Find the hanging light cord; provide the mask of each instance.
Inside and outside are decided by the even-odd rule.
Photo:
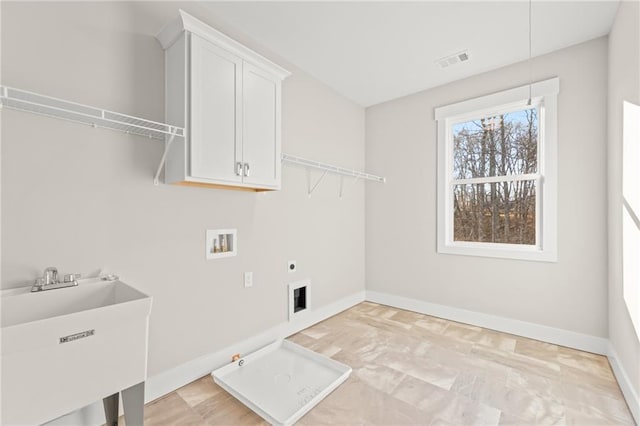
[[[529,77],[529,97],[527,105],[531,107],[532,101],[532,66],[531,62],[532,56],[532,0],[529,0],[528,5],[528,39],[529,55],[528,59]]]

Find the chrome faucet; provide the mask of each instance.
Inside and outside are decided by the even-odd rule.
[[[56,267],[49,267],[44,270],[43,277],[37,278],[34,283],[31,289],[31,292],[35,292],[53,289],[63,288],[78,285],[77,279],[82,276],[79,274],[69,274],[64,276],[64,279],[61,283],[58,279],[58,271]]]

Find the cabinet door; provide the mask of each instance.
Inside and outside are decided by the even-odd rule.
[[[191,34],[190,107],[190,173],[192,177],[233,182],[240,182],[243,178],[236,168],[236,162],[241,160],[241,124],[242,60],[198,36]]]
[[[245,62],[243,66],[243,160],[245,167],[244,183],[259,187],[280,188],[281,155],[280,148],[280,80]]]

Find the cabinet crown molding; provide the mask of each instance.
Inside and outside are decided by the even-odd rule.
[[[160,31],[156,37],[164,50],[170,47],[178,38],[182,32],[186,31],[203,38],[236,55],[246,61],[252,64],[268,71],[281,80],[283,80],[292,73],[219,31],[185,12],[179,9],[179,16]]]

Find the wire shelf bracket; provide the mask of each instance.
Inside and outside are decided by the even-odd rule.
[[[166,143],[164,151],[157,169],[154,178],[154,185],[157,186],[159,185],[159,176],[163,168],[166,164],[166,159],[172,143],[173,143],[174,139],[175,139],[176,133],[172,133]]]
[[[344,177],[350,177],[354,178],[354,184],[360,180],[374,181],[380,183],[386,183],[386,178],[360,171],[341,167],[283,153],[281,157],[282,162],[305,167],[307,170],[307,176],[308,196],[310,197],[317,187],[329,172],[340,176],[339,196],[342,198],[344,190]],[[310,169],[322,170],[322,174],[312,186]]]
[[[64,100],[5,86],[0,86],[0,106],[66,120],[91,126],[110,129],[160,140],[164,140],[169,135],[184,137],[185,132],[183,128],[169,125],[90,106]]]
[[[307,169],[307,176],[308,192],[308,196],[310,199],[313,192],[321,182],[324,178],[328,172],[329,171],[325,170],[324,171],[320,177],[315,183],[315,184],[311,185],[311,174],[309,169]]]

